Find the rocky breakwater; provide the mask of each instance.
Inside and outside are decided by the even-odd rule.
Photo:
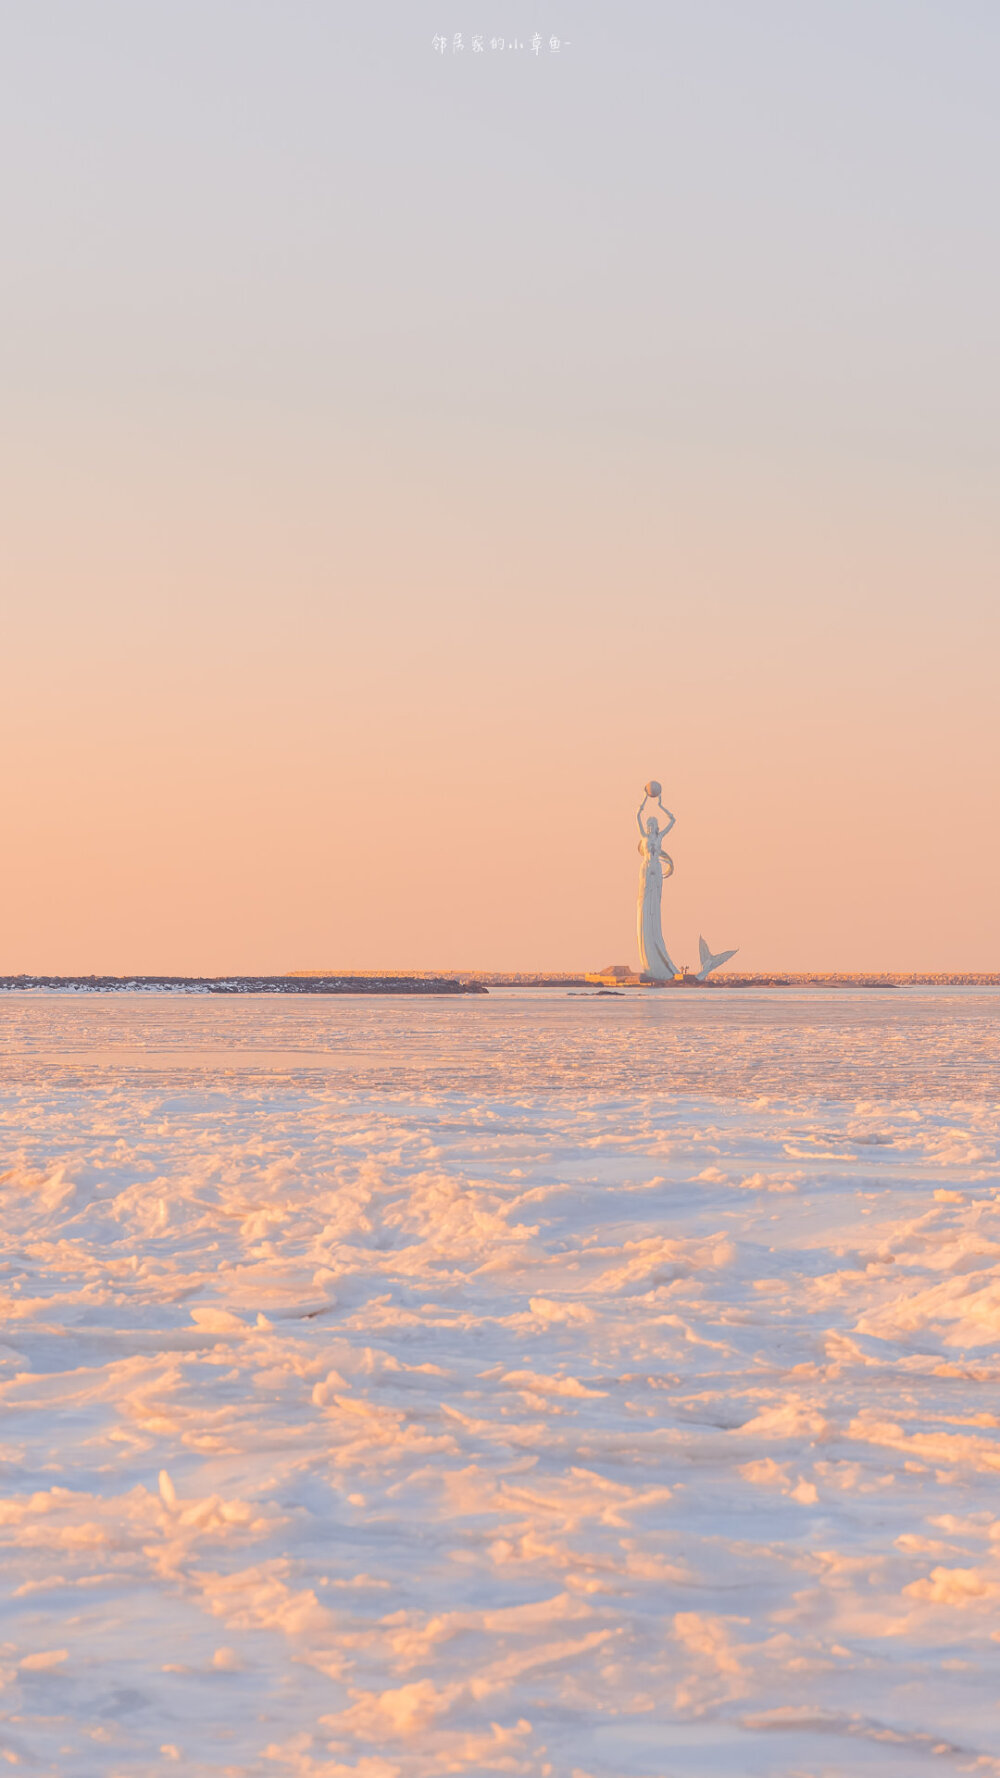
[[[484,994],[489,992],[483,983],[449,977],[428,977],[383,975],[302,977],[290,976],[234,976],[214,978],[159,976],[22,976],[0,977],[0,991],[79,992],[163,992],[231,994],[414,994],[425,995]]]

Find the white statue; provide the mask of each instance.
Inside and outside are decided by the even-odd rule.
[[[662,787],[658,781],[652,780],[645,787],[645,795],[637,813],[640,834],[639,851],[642,858],[637,913],[637,928],[642,973],[647,979],[663,982],[683,976],[665,949],[661,925],[661,895],[664,878],[674,874],[673,860],[662,849],[664,840],[675,824],[675,817],[662,804]],[[714,954],[703,937],[699,937],[700,966],[695,979],[700,982],[737,953],[734,949]],[[666,819],[662,829],[657,815],[652,813],[643,821],[644,809],[653,798]]]
[[[673,860],[662,851],[663,842],[675,823],[675,817],[662,805],[662,786],[654,779],[646,785],[644,798],[636,815],[640,833],[639,851],[642,859],[637,910],[637,930],[642,972],[656,980],[667,981],[678,975],[679,971],[665,949],[661,926],[661,896],[664,877],[663,864],[665,860],[667,878],[674,872]],[[657,815],[651,813],[644,823],[643,812],[651,796],[655,798],[660,809],[666,818],[666,825],[661,829]]]

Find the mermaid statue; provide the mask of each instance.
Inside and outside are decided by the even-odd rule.
[[[663,843],[675,823],[675,817],[662,804],[662,786],[652,779],[645,787],[645,794],[637,812],[637,820],[640,833],[639,849],[641,861],[637,914],[637,931],[642,973],[653,980],[669,981],[680,973],[665,948],[661,925],[661,899],[663,880],[674,872],[673,860],[663,850]],[[661,828],[658,816],[652,812],[643,820],[647,803],[654,798],[666,822]]]
[[[713,954],[704,937],[699,937],[700,966],[694,977],[676,967],[665,947],[661,924],[661,898],[663,881],[674,873],[673,859],[663,851],[663,842],[675,824],[675,816],[662,804],[662,787],[658,781],[652,780],[645,787],[645,794],[637,812],[641,861],[637,914],[637,930],[642,974],[645,981],[664,982],[675,980],[704,982],[713,971],[736,955],[735,949]],[[652,812],[643,819],[647,804],[653,799],[664,818],[662,827],[657,814]]]

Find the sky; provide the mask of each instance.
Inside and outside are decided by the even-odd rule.
[[[676,817],[663,926],[673,956],[695,963],[699,931],[746,969],[1000,970],[997,709],[1000,15],[991,0],[614,0],[370,0],[355,9],[318,0],[35,0],[0,12],[0,170],[6,270],[0,293],[0,572],[4,588],[1,972],[217,972],[326,968],[576,969],[636,960],[637,804],[652,775]]]

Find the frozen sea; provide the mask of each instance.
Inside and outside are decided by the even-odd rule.
[[[1000,1773],[1000,994],[991,989],[906,989],[597,994],[512,990],[466,999],[6,995],[0,1001],[2,1158],[0,1386],[0,1761],[58,1778],[444,1778],[830,1778]]]

